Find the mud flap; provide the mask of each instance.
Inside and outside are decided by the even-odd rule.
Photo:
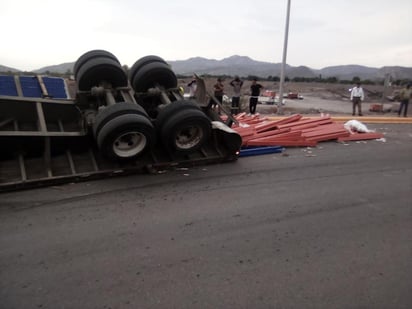
[[[212,128],[217,134],[218,139],[222,142],[222,144],[229,152],[230,153],[235,155],[238,156],[239,154],[242,143],[242,139],[240,135],[234,130],[229,127],[225,124],[219,121],[212,121]]]

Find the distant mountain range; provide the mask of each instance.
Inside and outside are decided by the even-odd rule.
[[[219,60],[210,59],[199,57],[190,58],[186,60],[168,61],[175,73],[182,75],[191,75],[195,73],[199,75],[228,75],[232,76],[237,75],[245,77],[248,76],[255,76],[265,78],[269,76],[280,76],[281,70],[281,63],[274,63],[257,61],[245,56],[234,55],[230,57]],[[350,80],[357,75],[360,79],[381,80],[385,78],[386,74],[390,74],[393,79],[412,79],[412,67],[391,66],[387,66],[379,68],[368,67],[359,65],[347,65],[331,66],[320,69],[313,69],[306,66],[295,66],[286,65],[285,70],[285,75],[290,78],[299,77],[312,78],[321,76],[322,78],[335,77],[341,80]],[[74,62],[71,62],[58,65],[46,66],[32,72],[40,74],[47,73],[57,73],[62,74],[73,71]],[[0,72],[20,72],[19,70],[0,65]]]
[[[0,65],[0,72],[11,72],[15,73],[20,72],[19,70],[12,68],[2,65]]]
[[[214,60],[198,57],[188,59],[179,61],[169,61],[169,63],[177,74],[188,75],[195,73],[198,74],[221,75],[257,76],[265,78],[269,76],[280,76],[281,70],[281,63],[275,63],[256,61],[246,56],[239,56],[235,55],[221,60]],[[386,74],[390,74],[393,79],[412,79],[412,67],[389,66],[380,68],[375,68],[358,65],[348,65],[332,66],[321,69],[313,69],[306,66],[295,66],[285,65],[285,75],[290,78],[299,77],[304,77],[309,78],[322,76],[322,78],[335,77],[342,80],[351,80],[355,75],[363,79],[384,79]]]

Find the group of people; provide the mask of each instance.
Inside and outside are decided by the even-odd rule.
[[[362,102],[364,99],[364,92],[362,87],[360,83],[358,82],[355,87],[351,89],[351,94],[350,98],[352,102],[352,115],[354,116],[356,113],[356,108],[359,116],[362,116]],[[401,116],[403,110],[403,117],[407,117],[409,101],[412,99],[412,95],[411,84],[406,84],[401,90],[399,95],[400,97],[400,106],[398,112],[398,116]]]
[[[241,89],[243,85],[243,81],[237,76],[235,76],[235,77],[229,84],[233,87],[233,91],[234,93],[232,97],[231,112],[233,114],[235,114],[239,113],[240,103]],[[260,92],[263,87],[261,84],[257,83],[257,79],[255,78],[254,78],[250,87],[249,110],[250,114],[255,114],[256,112],[256,107],[258,102],[258,98],[260,94]]]
[[[352,115],[355,116],[357,110],[359,116],[363,116],[362,111],[362,102],[364,101],[365,93],[359,81],[351,90],[350,99],[352,103]],[[237,114],[240,110],[240,104],[241,90],[244,82],[237,76],[235,77],[229,84],[233,89],[233,94],[231,104],[231,114]],[[407,84],[400,92],[400,107],[398,111],[398,116],[401,116],[402,112],[404,117],[407,117],[408,108],[409,102],[412,98],[412,93],[411,84]],[[258,83],[256,78],[254,78],[250,87],[249,110],[250,114],[255,114],[260,92],[264,87]],[[224,87],[222,79],[219,77],[213,87],[215,99],[220,103],[223,101]],[[188,85],[190,92],[190,97],[194,99],[196,88],[196,79],[194,78]],[[221,112],[217,102],[211,97],[209,105],[214,109],[218,108],[219,113]]]
[[[233,93],[231,103],[231,113],[235,114],[239,113],[240,109],[240,104],[241,90],[244,83],[238,76],[234,76],[236,77],[228,84],[233,88]],[[263,86],[257,82],[256,78],[252,80],[250,88],[251,95],[249,101],[249,110],[250,114],[256,114],[256,108],[261,89],[263,89]],[[214,85],[213,84],[214,97],[221,105],[223,101],[224,87],[223,80],[219,77]],[[190,93],[189,95],[192,99],[195,95],[196,89],[196,79],[194,78],[188,85]],[[211,97],[209,105],[214,109],[218,109],[220,114],[220,109],[217,102]]]

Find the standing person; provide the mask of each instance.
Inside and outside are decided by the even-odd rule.
[[[350,98],[353,103],[353,109],[352,107],[353,113],[352,112],[353,117],[355,115],[356,107],[358,108],[358,115],[363,117],[362,112],[361,104],[364,99],[364,92],[359,82],[358,82],[355,87],[352,88]]]
[[[187,85],[189,88],[189,97],[190,99],[194,99],[195,97],[195,95],[197,87],[196,77],[194,75],[192,79]]]
[[[214,97],[222,104],[223,101],[224,87],[223,83],[221,78],[218,78],[216,84],[214,84]],[[212,99],[211,98],[209,105],[214,109],[216,109],[217,105],[217,103]],[[218,107],[218,112],[220,115],[220,107]]]
[[[264,87],[262,85],[257,83],[257,79],[255,78],[254,78],[250,87],[251,91],[251,96],[249,102],[249,108],[250,114],[255,114],[256,112],[256,107],[258,102],[258,98],[260,94],[260,90]]]
[[[407,117],[407,114],[409,102],[412,96],[412,92],[410,88],[411,84],[407,84],[407,86],[403,88],[400,92],[400,98],[401,102],[398,113],[398,116],[401,116],[402,110],[404,109],[403,117]]]
[[[233,87],[234,93],[232,97],[232,105],[231,112],[232,114],[236,114],[239,112],[240,94],[241,88],[243,84],[243,81],[237,76],[235,76],[234,80],[231,81],[230,84]]]

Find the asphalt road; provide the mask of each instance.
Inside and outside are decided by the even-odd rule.
[[[236,162],[163,172],[153,175],[139,175],[26,191],[0,194],[0,308],[277,308],[412,308],[412,128],[410,124],[396,125],[376,124],[368,126],[386,134],[386,141],[352,142],[348,144],[323,143],[317,148],[290,148],[283,153],[241,158]]]

